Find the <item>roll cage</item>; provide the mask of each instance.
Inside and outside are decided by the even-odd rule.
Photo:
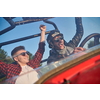
[[[39,21],[42,21],[46,23],[51,24],[53,25],[55,29],[53,30],[47,31],[46,34],[48,34],[52,31],[54,31],[58,30],[58,29],[55,23],[54,23],[50,21],[47,20],[55,17],[22,17],[22,20],[20,21],[13,21],[14,18],[17,18],[15,17],[2,17],[11,25],[9,27],[5,28],[5,29],[0,31],[0,35],[1,35],[13,29],[17,26],[20,25],[27,24]],[[40,35],[40,33],[39,33],[29,36],[16,39],[4,42],[0,43],[0,48],[5,45],[6,45],[18,42],[33,38],[41,36]],[[41,61],[41,63],[47,61],[47,59],[45,59]]]
[[[3,17],[10,25],[10,26],[0,31],[0,35],[1,35],[15,28],[16,26],[21,25],[27,24],[35,22],[42,21],[49,24],[53,25],[54,29],[55,30],[46,31],[46,34],[48,34],[52,31],[59,31],[60,32],[57,26],[54,22],[47,20],[55,17],[20,17],[23,19],[19,21],[14,21],[13,19],[17,17]],[[6,45],[18,42],[33,38],[39,37],[40,35],[40,33],[39,33],[29,36],[16,39],[4,42],[0,43],[0,48],[5,45]],[[80,43],[80,47],[83,47],[87,41],[91,39],[93,36],[94,38],[94,46],[98,44],[99,44],[99,42],[100,34],[98,33],[94,33],[92,34],[91,34],[82,41],[82,43]],[[41,61],[41,63],[47,61],[47,59],[45,59]]]

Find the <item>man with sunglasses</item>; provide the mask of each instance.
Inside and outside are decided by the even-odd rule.
[[[45,50],[45,36],[46,26],[42,25],[40,26],[41,34],[39,45],[39,47],[33,59],[29,61],[29,52],[25,50],[24,46],[19,46],[13,49],[11,53],[11,54],[13,58],[16,63],[12,64],[7,64],[1,61],[0,62],[0,73],[4,74],[8,80],[10,78],[12,79],[7,81],[10,83],[23,84],[31,84],[37,81],[38,79],[38,73],[33,69],[39,67],[40,65],[41,60],[44,52]],[[16,76],[16,78],[11,78],[15,76]],[[20,76],[20,77],[17,76],[21,75]]]
[[[85,49],[81,47],[77,47],[83,35],[83,32],[82,19],[81,17],[75,17],[76,29],[76,33],[74,37],[71,39],[73,40],[71,40],[67,43],[64,39],[63,34],[58,31],[53,31],[48,35],[47,39],[48,45],[49,43],[49,48],[52,48],[52,50],[50,50],[50,55],[49,53],[50,57],[49,55],[47,62],[49,65],[49,63],[57,61],[62,59],[68,57],[68,55],[70,55],[74,53],[76,53],[80,51],[84,51]]]

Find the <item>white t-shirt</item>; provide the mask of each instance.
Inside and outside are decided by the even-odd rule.
[[[27,65],[23,66],[22,65],[22,70],[20,74],[16,80],[15,84],[33,84],[34,83],[39,79],[38,74],[34,69]]]

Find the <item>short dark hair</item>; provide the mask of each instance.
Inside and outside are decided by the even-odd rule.
[[[25,47],[23,46],[17,46],[19,47],[15,47],[11,52],[11,56],[13,56],[17,51],[21,50],[25,50]]]

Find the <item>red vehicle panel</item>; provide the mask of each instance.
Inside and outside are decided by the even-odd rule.
[[[44,82],[44,84],[59,84],[63,83],[62,84],[66,83],[79,84],[98,84],[96,83],[100,84],[100,55],[98,55],[88,60],[83,62],[84,63],[79,64],[68,70],[64,72],[59,74],[60,75],[57,75],[54,77]]]

